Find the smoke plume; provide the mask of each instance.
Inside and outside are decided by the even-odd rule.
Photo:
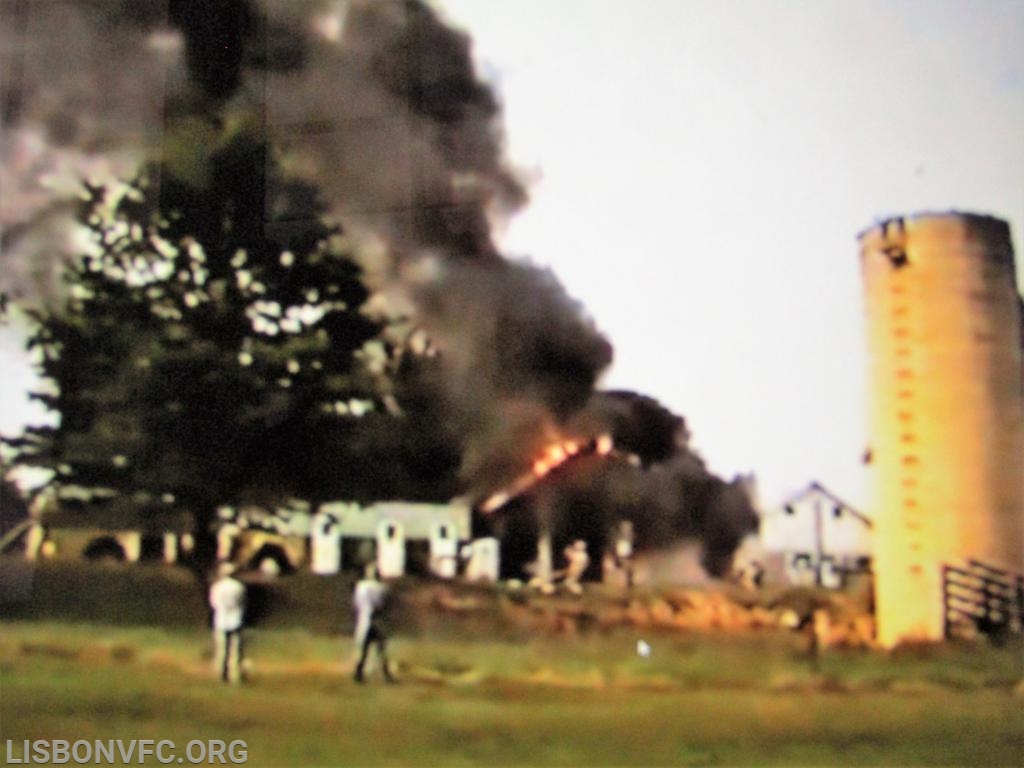
[[[467,477],[476,466],[503,464],[496,447],[522,457],[522,449],[508,444],[509,435],[559,421],[584,404],[600,372],[611,360],[611,347],[549,272],[502,259],[491,234],[491,219],[509,215],[526,201],[526,190],[505,162],[498,98],[475,74],[469,36],[446,25],[434,10],[418,0],[282,1],[99,0],[89,4],[22,2],[14,4],[4,42],[13,70],[23,72],[5,96],[10,125],[33,137],[47,159],[73,152],[72,174],[93,175],[115,149],[127,152],[160,144],[160,132],[193,117],[220,122],[241,114],[256,119],[290,171],[314,181],[346,228],[383,240],[385,258],[374,270],[391,295],[410,303],[417,320],[445,356],[450,386],[470,448]],[[27,188],[38,181],[26,169],[17,180],[17,209],[3,211],[4,230],[12,236],[58,204],[44,189],[33,203]],[[39,250],[53,246],[50,238],[42,243],[21,242],[33,253],[21,263],[38,263]]]
[[[611,360],[611,347],[549,272],[502,258],[492,236],[492,219],[509,215],[526,201],[526,190],[505,163],[499,99],[475,74],[469,36],[444,24],[435,12],[420,2],[352,2],[316,18],[322,34],[307,41],[307,65],[300,70],[265,74],[268,131],[303,168],[329,169],[316,180],[345,222],[385,240],[388,258],[382,270],[390,289],[410,301],[415,317],[444,357],[448,388],[467,446],[463,476],[480,490],[520,469],[530,456],[525,448],[586,403],[598,376]]]

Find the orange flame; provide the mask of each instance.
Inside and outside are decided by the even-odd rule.
[[[568,440],[563,442],[551,444],[545,449],[542,457],[533,462],[533,473],[536,477],[541,478],[581,452],[581,445],[575,440]]]
[[[480,507],[484,512],[489,513],[501,507],[512,498],[532,486],[551,472],[577,455],[592,451],[601,456],[609,456],[615,450],[612,436],[605,434],[586,446],[575,440],[567,440],[549,445],[545,448],[541,456],[533,461],[530,473],[520,476],[507,488],[491,495]]]

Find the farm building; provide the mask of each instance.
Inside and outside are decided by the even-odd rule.
[[[316,573],[325,575],[357,567],[367,560],[370,552],[375,552],[381,575],[387,577],[402,576],[407,570],[450,578],[456,574],[460,544],[470,539],[470,507],[459,499],[445,504],[434,504],[397,501],[378,502],[365,507],[353,502],[334,501],[322,504],[313,512],[303,501],[272,510],[259,507],[221,508],[218,535],[218,557],[263,570],[289,571],[308,566]]]
[[[67,559],[113,560],[129,562],[152,561],[175,562],[194,547],[193,517],[187,510],[159,501],[142,502],[124,497],[115,497],[87,501],[80,499],[49,500],[41,513],[33,516],[33,522],[25,534],[25,553],[30,560],[39,557]]]
[[[469,542],[471,513],[468,504],[458,500],[443,505],[388,500],[365,506],[348,502],[328,502],[313,511],[307,502],[293,500],[279,507],[249,506],[220,508],[212,531],[217,540],[217,557],[269,573],[289,572],[306,567],[321,575],[359,567],[375,554],[383,577],[398,577],[409,571],[451,578],[457,574],[461,546]],[[176,562],[191,551],[195,543],[194,518],[187,510],[161,501],[143,501],[122,496],[78,498],[49,496],[17,530],[3,538],[23,548],[27,559],[44,558]],[[487,552],[489,547],[475,543],[469,550]],[[496,574],[497,563],[483,571]]]
[[[873,523],[865,515],[816,482],[812,482],[807,488],[791,497],[778,507],[768,511],[762,517],[760,534],[762,550],[765,554],[766,579],[797,585],[837,588],[844,586],[848,574],[866,572],[871,565],[873,540]]]

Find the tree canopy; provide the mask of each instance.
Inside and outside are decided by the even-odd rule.
[[[82,255],[66,268],[67,299],[61,308],[31,312],[37,327],[28,345],[38,351],[45,389],[33,395],[60,416],[58,426],[29,428],[24,437],[5,441],[15,449],[14,463],[51,468],[54,488],[185,506],[205,518],[219,504],[272,503],[287,498],[365,497],[388,492],[383,486],[421,484],[424,494],[448,492],[460,457],[425,396],[431,361],[408,355],[397,365],[396,346],[364,310],[369,293],[343,231],[325,224],[315,188],[287,179],[256,134],[241,130],[197,142],[195,133],[210,126],[192,125],[179,153],[169,146],[163,164],[150,166],[129,183],[84,186],[78,219],[88,236]],[[403,443],[419,453],[386,461],[413,432],[421,437]],[[398,398],[408,402],[400,414]]]

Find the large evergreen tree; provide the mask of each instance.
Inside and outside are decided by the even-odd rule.
[[[380,326],[360,311],[369,295],[340,231],[324,224],[314,189],[284,178],[263,142],[244,129],[197,143],[194,124],[179,145],[192,155],[183,158],[171,145],[163,165],[150,167],[131,183],[85,187],[79,220],[90,237],[82,257],[67,267],[68,299],[59,311],[35,311],[37,329],[29,344],[39,350],[46,390],[34,395],[60,416],[57,427],[30,429],[22,439],[8,441],[16,450],[15,462],[52,468],[56,490],[83,489],[95,495],[119,495],[141,503],[172,503],[192,510],[202,531],[217,505],[247,501],[272,503],[288,496],[314,497],[344,491],[352,469],[343,450],[366,416],[380,411],[388,388],[389,346],[379,337]]]

